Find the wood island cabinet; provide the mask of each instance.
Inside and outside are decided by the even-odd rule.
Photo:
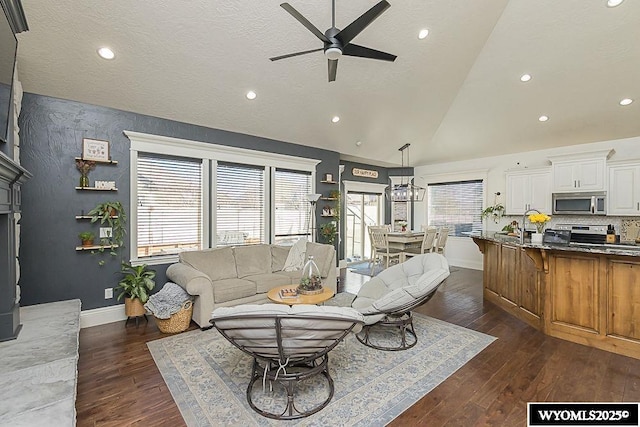
[[[523,247],[514,243],[505,243],[483,238],[473,238],[484,256],[484,298],[515,316],[549,335],[581,344],[640,359],[640,254],[622,254],[548,248]]]
[[[540,276],[533,262],[519,246],[504,244],[488,241],[483,241],[484,265],[484,298],[499,306],[524,321],[540,329],[541,314],[540,306]]]

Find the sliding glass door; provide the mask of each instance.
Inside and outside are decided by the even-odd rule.
[[[347,192],[346,197],[346,222],[345,226],[346,232],[346,241],[345,254],[348,263],[360,262],[371,258],[371,245],[368,232],[367,227],[371,225],[377,225],[382,223],[382,194],[375,194]]]

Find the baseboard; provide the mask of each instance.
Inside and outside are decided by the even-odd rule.
[[[89,310],[82,310],[80,316],[80,327],[84,328],[106,324],[124,320],[127,318],[125,314],[124,303],[116,305]]]
[[[453,259],[447,258],[448,263],[449,262],[450,266],[454,266],[458,267],[471,269],[476,270],[483,270],[483,267],[482,262],[476,262],[463,259]]]

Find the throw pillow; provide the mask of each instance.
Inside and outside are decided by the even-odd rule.
[[[306,252],[306,247],[307,239],[301,237],[291,248],[288,255],[283,268],[283,271],[293,271],[302,269],[304,266],[306,258],[305,256]]]

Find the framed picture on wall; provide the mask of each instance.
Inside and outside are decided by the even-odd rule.
[[[109,141],[99,140],[84,138],[83,140],[82,159],[86,160],[101,161],[110,161],[109,152]]]

